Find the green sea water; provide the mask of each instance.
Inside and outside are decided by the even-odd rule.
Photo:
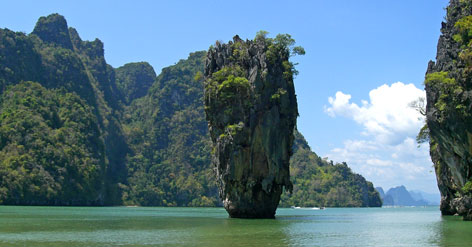
[[[438,207],[416,208],[328,208],[324,210],[278,209],[276,219],[259,220],[237,219],[228,218],[227,214],[223,208],[172,208],[150,207],[38,207],[0,206],[0,246],[472,246],[472,222],[463,222],[460,217],[449,216],[441,217]]]

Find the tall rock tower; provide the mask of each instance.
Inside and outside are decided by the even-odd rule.
[[[294,66],[289,60],[294,42],[289,35],[279,35],[274,39],[266,38],[264,34],[259,34],[254,41],[243,41],[237,35],[227,44],[218,43],[209,49],[205,63],[205,111],[213,144],[212,161],[215,167],[220,196],[230,217],[245,218],[273,218],[284,187],[290,191],[292,187],[289,177],[289,163],[294,138],[293,134],[298,112],[293,80]],[[300,46],[292,51],[299,51]]]

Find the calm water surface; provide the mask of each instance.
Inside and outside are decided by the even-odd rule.
[[[329,208],[325,210],[310,210],[278,209],[276,220],[255,220],[229,219],[223,208],[195,208],[123,207],[36,207],[0,206],[0,246],[472,246],[472,222],[463,222],[460,217],[441,217],[438,207],[416,208]]]

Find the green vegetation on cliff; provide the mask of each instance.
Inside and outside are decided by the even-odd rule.
[[[131,103],[135,99],[145,96],[148,90],[154,82],[156,77],[156,74],[153,68],[149,63],[145,62],[140,62],[138,63],[129,63],[116,69],[115,71],[116,77],[116,83],[120,91],[122,96],[127,104]]]
[[[58,198],[54,204],[72,204],[76,205],[89,204],[112,204],[121,203],[121,194],[118,187],[118,183],[126,181],[125,158],[127,147],[121,128],[119,112],[120,107],[116,93],[114,81],[114,71],[104,60],[103,44],[98,39],[92,42],[82,41],[74,29],[68,29],[65,19],[56,13],[47,17],[40,18],[33,32],[28,35],[13,32],[7,29],[0,29],[0,86],[2,93],[11,85],[16,85],[24,81],[35,81],[48,90],[62,90],[61,92],[73,94],[83,100],[92,113],[97,122],[99,139],[104,143],[104,151],[96,150],[106,155],[98,161],[104,175],[101,179],[105,187],[96,187],[94,192],[89,194],[100,194],[100,199],[95,202],[76,200],[69,203],[65,198]],[[48,198],[28,201],[28,196],[22,204],[43,204]],[[94,147],[98,145],[98,141],[87,145]],[[93,129],[83,131],[93,132]],[[34,134],[41,136],[42,132]]]
[[[67,27],[67,23],[62,16],[56,14],[46,17],[41,17],[31,35],[0,28],[0,204],[40,205],[119,205],[123,204],[167,206],[212,206],[220,204],[210,160],[211,146],[203,106],[203,84],[202,77],[204,52],[195,52],[175,65],[163,69],[157,79],[151,66],[146,63],[131,63],[116,69],[105,63],[103,43],[99,40],[82,41],[75,29]],[[351,199],[330,204],[325,199],[313,195],[319,191],[304,185],[312,182],[311,175],[317,180],[320,176],[317,169],[305,168],[318,166],[319,157],[307,148],[297,148],[301,136],[296,135],[294,157],[301,157],[291,163],[295,191],[292,196],[283,196],[282,205],[308,205],[302,203],[305,198],[323,201],[325,205],[366,205],[365,198],[358,195],[357,187],[348,187],[356,183],[346,182],[346,196]],[[323,190],[330,192],[345,177],[330,174],[337,169],[324,169],[326,176]],[[348,179],[352,174],[348,169],[344,169]],[[302,175],[306,182],[298,184]],[[316,200],[313,205],[320,205]]]
[[[0,203],[7,204],[62,205],[98,205],[103,204],[104,188],[104,165],[105,153],[103,140],[101,140],[97,120],[87,103],[74,93],[67,93],[63,90],[47,90],[38,83],[28,82],[23,82],[9,88],[2,94],[0,104]]]
[[[245,113],[249,111],[251,104],[250,92],[251,88],[249,81],[245,78],[245,74],[240,66],[237,65],[232,67],[226,67],[214,73],[211,78],[207,81],[205,91],[209,92],[208,97],[218,100],[212,108],[209,106],[205,106],[205,111],[219,111],[223,109],[226,116],[220,120],[222,120],[223,127],[233,125],[239,123],[240,119]],[[226,106],[240,105],[242,107],[228,107]]]
[[[439,97],[437,101],[434,106],[439,112],[439,121],[444,121],[448,114],[452,112],[456,112],[456,114],[462,118],[468,117],[470,113],[467,110],[467,108],[464,103],[466,103],[461,100],[460,96],[464,91],[463,87],[458,84],[455,79],[448,76],[448,72],[441,71],[443,72],[437,72],[431,73],[426,75],[425,84],[426,85],[434,90],[439,93]]]
[[[293,193],[284,193],[281,199],[281,206],[288,207],[293,205],[305,207],[321,206],[328,207],[380,207],[382,203],[378,193],[374,188],[372,183],[365,180],[361,175],[353,173],[346,163],[334,164],[323,159],[318,156],[311,150],[303,136],[297,130],[295,133],[295,141],[293,149],[294,153],[291,159],[290,170],[293,187]]]
[[[124,201],[128,204],[168,206],[215,206],[218,201],[214,179],[210,165],[210,148],[206,121],[203,109],[203,82],[194,79],[196,73],[203,70],[203,62],[204,52],[191,53],[188,59],[179,61],[176,65],[164,68],[150,89],[146,96],[133,101],[125,113],[125,128],[132,151],[128,157],[128,185],[124,186]]]

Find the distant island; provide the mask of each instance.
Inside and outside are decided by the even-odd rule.
[[[383,206],[428,206],[439,205],[440,201],[440,194],[433,194],[427,193],[420,191],[408,191],[405,186],[401,185],[390,189],[385,193],[382,187],[376,187],[375,189],[378,191],[383,202]]]

